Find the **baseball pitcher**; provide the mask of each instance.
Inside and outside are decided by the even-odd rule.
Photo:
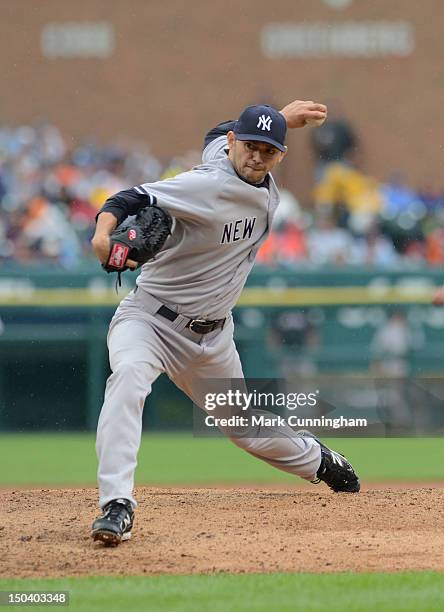
[[[168,180],[142,184],[118,193],[107,200],[98,215],[93,247],[104,269],[119,272],[142,265],[136,288],[120,303],[110,324],[108,339],[109,356],[112,373],[108,379],[97,432],[99,503],[103,514],[93,522],[92,536],[106,545],[114,546],[130,538],[137,504],[134,494],[134,476],[142,430],[142,413],[145,400],[158,376],[163,372],[200,407],[205,410],[203,381],[213,379],[243,379],[242,367],[233,339],[233,322],[231,312],[241,293],[259,248],[267,238],[279,200],[279,193],[271,172],[286,157],[286,128],[298,128],[324,120],[328,111],[323,104],[297,100],[279,110],[267,105],[248,106],[237,120],[221,123],[206,135],[201,165]],[[309,432],[297,432],[283,424],[278,433],[261,429],[261,436],[229,436],[236,445],[273,466],[313,482],[323,481],[335,491],[358,492],[361,486],[352,466],[342,455],[328,448]]]

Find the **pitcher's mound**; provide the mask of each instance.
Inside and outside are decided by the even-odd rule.
[[[137,489],[138,506],[132,539],[115,548],[105,548],[90,538],[90,524],[98,514],[96,489],[0,490],[1,505],[4,510],[0,534],[1,549],[0,572],[1,577],[22,577],[121,574],[129,575],[174,573],[321,572],[357,571],[444,570],[444,488],[384,488],[365,490],[358,494],[335,494],[322,484],[309,489],[275,490],[247,488],[217,489],[166,489],[142,487]]]

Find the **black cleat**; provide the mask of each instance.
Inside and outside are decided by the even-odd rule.
[[[298,436],[312,438],[321,446],[321,463],[317,473],[317,479],[311,482],[317,483],[322,480],[335,492],[345,492],[356,493],[360,491],[360,482],[352,466],[343,455],[330,449],[322,443],[315,435],[308,431],[303,430],[296,432]]]
[[[92,536],[94,540],[103,542],[105,546],[116,546],[122,541],[130,539],[134,520],[134,513],[130,501],[126,499],[120,498],[111,501],[103,507],[103,515],[94,521],[92,527]]]

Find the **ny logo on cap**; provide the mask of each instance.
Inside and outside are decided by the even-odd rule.
[[[257,128],[261,128],[264,132],[265,130],[270,131],[271,127],[272,120],[270,116],[265,117],[264,113],[259,117],[258,121]]]

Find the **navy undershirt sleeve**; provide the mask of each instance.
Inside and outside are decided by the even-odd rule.
[[[117,219],[119,224],[129,216],[137,214],[140,209],[150,205],[150,200],[148,195],[139,193],[133,188],[121,191],[107,199],[97,215],[96,219],[101,212],[111,212]]]
[[[203,149],[205,149],[212,141],[221,136],[225,135],[230,131],[232,131],[236,122],[233,120],[229,120],[231,121],[226,121],[219,124],[214,128],[209,131],[206,135],[204,141]]]

